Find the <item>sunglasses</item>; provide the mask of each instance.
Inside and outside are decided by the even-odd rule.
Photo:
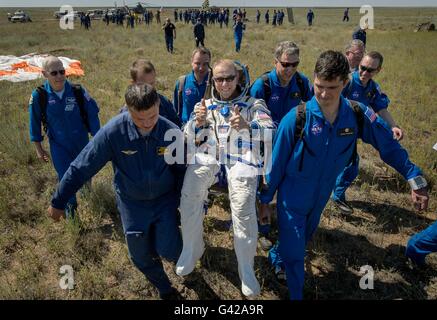
[[[49,73],[50,75],[55,77],[56,75],[57,77],[58,73],[61,75],[65,75],[65,70],[63,69],[61,70],[59,70],[55,71],[57,70],[52,71]]]
[[[216,82],[220,83],[227,82],[229,83],[235,80],[236,76],[237,75],[230,75],[232,76],[224,77],[215,77],[212,79]]]
[[[361,65],[360,66],[360,70],[364,72],[366,71],[370,73],[372,73],[376,71],[378,69],[371,68]]]
[[[287,68],[291,67],[295,68],[299,65],[300,61],[297,61],[292,63],[288,62],[284,62],[277,60],[281,65],[283,68]]]

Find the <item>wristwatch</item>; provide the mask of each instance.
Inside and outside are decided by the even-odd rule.
[[[422,176],[419,176],[412,178],[408,180],[409,185],[411,186],[412,190],[418,190],[426,187],[427,186],[427,182],[425,178]]]

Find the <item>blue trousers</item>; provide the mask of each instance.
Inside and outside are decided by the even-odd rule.
[[[166,46],[166,47],[169,52],[173,52],[173,37],[167,36],[165,36]]]
[[[55,142],[50,141],[50,153],[52,158],[53,164],[58,176],[58,180],[60,181],[70,165],[80,152],[80,150],[76,152],[72,150],[69,150],[63,146]],[[77,202],[76,195],[72,196],[67,203],[67,208],[66,212],[67,216],[72,218],[74,215],[74,211],[77,207]]]
[[[177,262],[182,249],[182,240],[178,226],[177,215],[177,207],[178,203],[175,195],[167,195],[152,201],[135,201],[123,199],[117,195],[117,205],[120,212],[124,230],[130,258],[134,264],[159,291],[160,295],[171,292],[172,288],[171,284],[164,270],[160,256],[165,258],[169,261]]]
[[[436,221],[426,229],[414,235],[409,239],[406,250],[406,255],[412,259],[416,263],[420,265],[425,264],[425,257],[429,254],[433,252],[437,252],[437,221]]]
[[[239,52],[241,47],[242,37],[242,35],[234,34],[234,38],[236,47],[236,52]]]
[[[333,191],[332,198],[334,200],[338,200],[345,201],[345,194],[347,189],[352,183],[358,175],[359,169],[359,157],[357,153],[355,161],[351,161],[351,162],[336,179],[336,184]]]
[[[287,280],[287,286],[289,290],[290,299],[295,300],[301,300],[303,297],[304,275],[304,260],[306,253],[306,246],[319,224],[320,216],[326,202],[318,204],[308,215],[303,215],[297,214],[285,208],[282,204],[278,205],[278,218],[279,240],[269,252],[269,260],[275,264],[281,264],[285,269]],[[275,254],[276,252],[280,255]]]

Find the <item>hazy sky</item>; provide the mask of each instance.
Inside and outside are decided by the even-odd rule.
[[[414,1],[410,0],[335,0],[331,1],[315,0],[227,0],[210,0],[210,5],[233,7],[239,6],[244,7],[312,7],[358,7],[362,5],[371,5],[377,7],[385,7],[389,6],[398,7],[437,7],[437,0],[418,0]],[[115,0],[23,0],[0,0],[0,7],[59,7],[62,5],[70,5],[74,7],[98,7],[102,6],[109,7],[114,6]],[[142,3],[157,7],[161,6],[168,7],[190,7],[188,6],[200,7],[204,0],[150,0]],[[125,0],[125,3],[130,6],[134,5],[139,1]],[[116,0],[118,7],[123,5],[123,0]]]

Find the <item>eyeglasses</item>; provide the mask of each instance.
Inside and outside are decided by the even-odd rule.
[[[229,83],[235,80],[236,76],[237,75],[230,75],[232,76],[224,77],[215,77],[212,79],[216,82],[220,83],[227,82]]]
[[[55,70],[50,72],[49,74],[54,77],[58,75],[58,73],[61,75],[65,75],[65,70],[63,69],[61,70],[57,70],[57,71]]]
[[[378,69],[373,68],[365,67],[367,66],[360,65],[360,70],[364,72],[366,71],[370,73],[372,73],[376,71]]]
[[[279,62],[283,68],[287,68],[291,67],[295,68],[299,65],[300,61],[292,62],[293,63],[288,62],[284,62],[277,60],[278,64]]]

